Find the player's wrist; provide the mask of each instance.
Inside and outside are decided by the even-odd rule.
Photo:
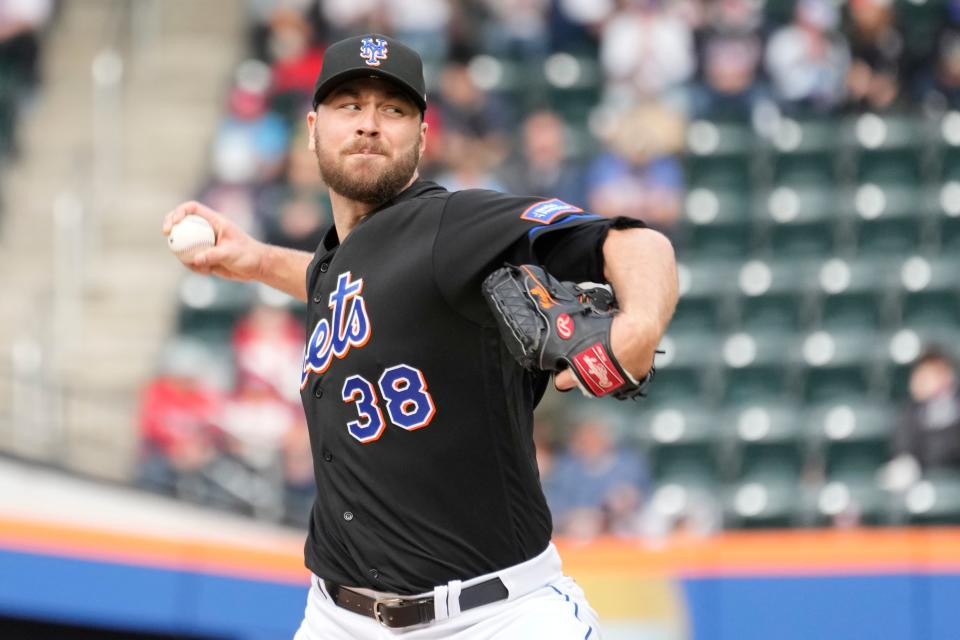
[[[659,330],[653,324],[625,313],[620,313],[615,317],[611,327],[610,345],[620,366],[634,378],[639,379],[645,376],[654,363],[654,355],[659,342]]]

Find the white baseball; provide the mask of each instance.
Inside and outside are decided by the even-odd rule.
[[[215,233],[213,228],[207,220],[197,215],[189,215],[172,227],[171,231],[168,237],[168,245],[171,251],[183,262],[188,262],[199,252],[215,246]]]

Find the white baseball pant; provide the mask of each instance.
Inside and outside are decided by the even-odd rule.
[[[432,623],[396,629],[387,628],[372,618],[343,609],[335,604],[320,579],[312,577],[304,618],[293,640],[391,640],[402,637],[406,640],[599,640],[601,636],[596,613],[589,605],[582,591],[572,578],[562,574],[560,556],[552,542],[543,553],[532,559],[500,571],[461,582],[455,581],[413,598],[434,597],[436,618]],[[448,602],[458,603],[459,590],[495,577],[501,578],[509,593],[507,599],[460,612],[456,603],[449,612],[444,604]],[[360,590],[364,594],[385,598],[398,597],[394,594]]]

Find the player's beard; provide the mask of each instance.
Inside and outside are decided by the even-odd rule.
[[[355,143],[346,149],[345,154],[325,153],[319,137],[315,135],[316,154],[321,177],[330,190],[351,200],[375,205],[385,202],[396,195],[407,185],[419,164],[420,156],[419,140],[416,140],[406,152],[402,153],[396,162],[379,171],[372,170],[361,173],[349,170],[345,166],[346,160],[352,152],[359,151],[361,146],[368,148],[372,146],[375,152],[378,146],[368,143]]]

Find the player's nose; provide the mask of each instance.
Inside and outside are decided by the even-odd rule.
[[[377,136],[379,133],[379,115],[376,109],[364,109],[358,122],[356,133],[363,136]]]

